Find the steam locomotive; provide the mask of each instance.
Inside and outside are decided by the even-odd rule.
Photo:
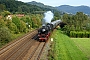
[[[57,20],[50,23],[44,24],[42,26],[38,31],[38,37],[39,41],[47,41],[50,35],[50,32],[59,25],[62,21],[61,20]]]

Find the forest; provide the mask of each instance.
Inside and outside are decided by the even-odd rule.
[[[65,14],[62,16],[63,23],[64,21],[67,25],[62,29],[64,33],[71,37],[81,37],[81,38],[85,37],[89,38],[90,36],[90,16],[87,15],[82,12],[77,12],[75,15]]]
[[[0,11],[6,10],[13,13],[35,13],[35,11],[42,11],[40,12],[44,11],[49,10],[51,9],[45,9],[35,5],[31,5],[20,1],[10,0],[0,0]]]
[[[37,13],[42,13],[46,11],[54,11],[52,12],[58,11],[56,9],[48,8],[40,7],[36,5],[33,5],[19,1],[11,0],[0,0],[0,12],[4,10],[8,11],[14,14],[19,13],[24,13],[25,14],[34,13],[32,14]],[[60,13],[59,10],[58,12]]]

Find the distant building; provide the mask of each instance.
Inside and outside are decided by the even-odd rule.
[[[2,17],[3,16],[0,16],[0,20]]]
[[[12,17],[15,15],[9,15],[5,18],[8,20],[12,20]],[[16,16],[19,18],[26,16],[23,14],[17,14]],[[3,17],[1,16],[0,16],[1,19]]]
[[[17,14],[16,16],[20,18],[20,17],[24,17],[26,15],[22,14]]]

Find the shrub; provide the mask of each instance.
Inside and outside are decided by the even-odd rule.
[[[11,39],[11,35],[9,29],[5,27],[1,27],[3,28],[0,28],[0,42],[4,43],[8,43]]]
[[[81,38],[85,38],[83,37],[89,38],[90,36],[90,32],[88,31],[70,31],[70,37]]]

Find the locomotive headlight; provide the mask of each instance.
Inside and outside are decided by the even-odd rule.
[[[42,29],[43,33],[45,30],[46,29]]]

